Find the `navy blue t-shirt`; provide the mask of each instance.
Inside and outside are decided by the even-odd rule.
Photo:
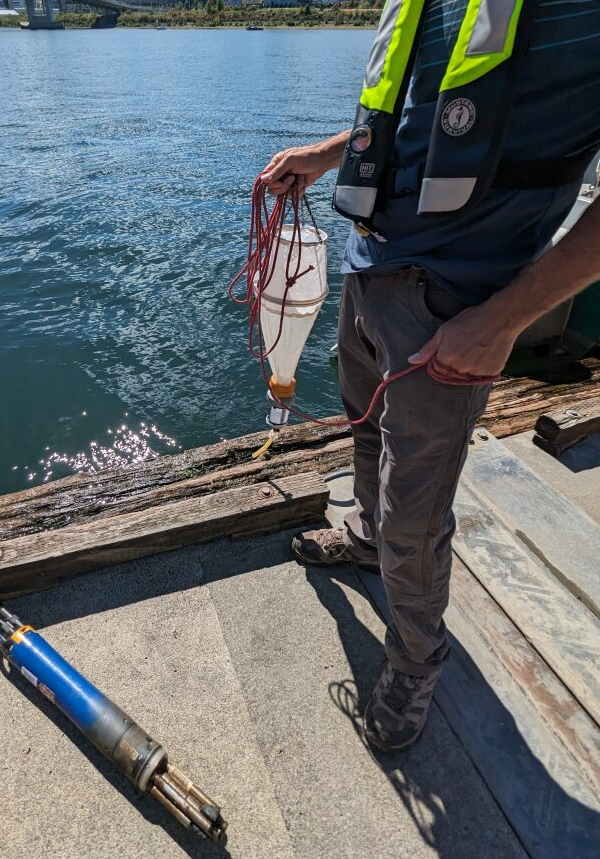
[[[384,245],[371,237],[363,238],[352,228],[342,268],[342,272],[392,273],[412,263],[426,268],[435,281],[469,304],[478,304],[506,285],[543,250],[572,207],[580,187],[580,181],[560,188],[516,190],[491,189],[479,206],[471,212],[448,218],[417,218],[418,179],[414,170],[414,193],[387,201],[385,210],[376,216],[375,224],[389,240]],[[510,118],[502,157],[510,160],[564,157],[585,151],[593,139],[600,148],[600,0],[547,0],[538,6],[529,49],[518,80],[516,97]],[[425,162],[439,88],[467,6],[467,0],[432,0],[429,6],[406,105],[396,139],[396,161],[403,169]],[[411,169],[405,173],[410,186]]]

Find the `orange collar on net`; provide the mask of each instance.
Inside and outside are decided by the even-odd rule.
[[[279,383],[274,375],[271,375],[269,382],[269,388],[275,398],[283,399],[287,399],[292,397],[295,391],[296,385],[296,380],[294,377],[289,384],[283,384]]]

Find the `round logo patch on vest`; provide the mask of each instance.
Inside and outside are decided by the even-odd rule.
[[[470,99],[464,98],[457,98],[445,104],[441,116],[441,126],[446,133],[452,136],[457,136],[465,134],[473,127],[476,117],[476,108],[474,103]]]

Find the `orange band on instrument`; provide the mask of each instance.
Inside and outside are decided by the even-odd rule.
[[[25,633],[29,631],[35,632],[34,628],[28,625],[24,625],[14,632],[11,636],[10,640],[17,644],[21,642]]]

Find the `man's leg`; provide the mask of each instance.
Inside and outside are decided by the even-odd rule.
[[[455,528],[452,505],[460,472],[464,463],[472,430],[484,409],[490,389],[476,386],[449,386],[432,380],[423,367],[387,387],[380,422],[382,442],[379,477],[379,503],[375,510],[378,553],[392,619],[386,638],[387,666],[367,708],[366,723],[369,739],[387,748],[400,748],[416,740],[424,724],[433,689],[450,650],[442,617],[448,602],[451,561],[451,539]],[[385,377],[407,366],[408,357],[432,337],[442,321],[460,312],[463,306],[448,293],[414,273],[412,278],[403,273],[392,287],[383,314],[380,301],[372,305],[367,286],[363,311],[366,336],[375,344],[380,371]]]
[[[442,616],[448,603],[451,562],[451,540],[455,527],[452,504],[474,426],[484,410],[489,394],[488,386],[449,386],[433,380],[423,368],[388,387],[381,421],[382,451],[380,466],[380,503],[377,509],[378,547],[385,585],[395,628],[389,631],[386,643],[388,657],[394,666],[409,674],[425,674],[435,670],[448,656],[449,648]],[[419,282],[394,293],[379,327],[380,332],[383,372],[388,373],[407,365],[408,356],[431,337],[441,322],[461,311],[463,305],[435,285]]]
[[[363,416],[369,407],[373,394],[383,379],[378,366],[375,347],[369,340],[363,328],[362,310],[367,286],[372,279],[357,275],[348,275],[345,280],[340,309],[338,329],[338,350],[340,390],[346,413],[351,421]],[[345,518],[344,543],[355,558],[378,562],[377,539],[375,515],[379,502],[379,464],[381,453],[381,438],[379,422],[383,407],[383,398],[380,398],[369,420],[352,428],[354,444],[354,486],[355,508]],[[377,297],[372,291],[370,301],[375,304]]]
[[[297,558],[305,563],[324,564],[356,562],[361,566],[374,572],[379,572],[375,518],[375,509],[379,502],[379,463],[381,451],[379,420],[383,406],[381,399],[369,421],[353,429],[355,481],[354,488],[356,507],[346,518],[344,529],[323,529],[305,532],[293,538],[292,546]],[[375,349],[366,336],[362,327],[361,310],[367,279],[359,275],[348,275],[344,281],[338,327],[338,350],[340,389],[347,415],[351,419],[359,418],[366,412],[374,392],[382,379],[377,363]]]

